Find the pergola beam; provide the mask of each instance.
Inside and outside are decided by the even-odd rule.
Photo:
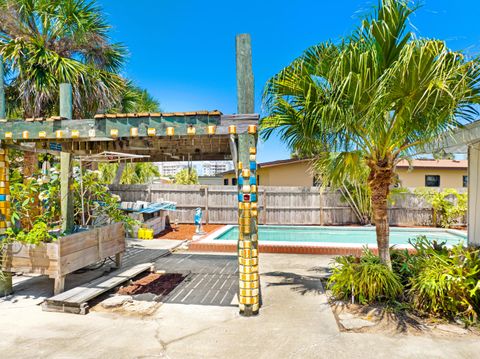
[[[174,136],[167,136],[167,127],[173,128],[175,136],[188,136],[188,127],[195,127],[195,136],[209,135],[209,126],[215,126],[215,135],[229,135],[230,126],[236,126],[236,133],[244,133],[248,131],[248,126],[258,124],[259,115],[253,115],[207,116],[200,115],[188,116],[156,117],[149,116],[143,117],[109,118],[73,120],[63,119],[52,121],[30,121],[18,120],[5,122],[0,125],[0,140],[15,141],[40,141],[53,140],[59,143],[74,140],[93,141],[110,140],[146,137],[159,137],[170,138]],[[149,129],[154,129],[149,134]]]

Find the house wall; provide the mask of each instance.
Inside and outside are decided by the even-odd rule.
[[[263,186],[294,186],[309,187],[313,186],[313,176],[310,172],[309,167],[309,161],[299,162],[263,168],[259,168],[256,173],[259,177],[259,184]],[[228,179],[228,185],[232,185],[232,179],[236,175],[233,173],[224,174],[224,179]]]
[[[463,176],[467,176],[467,169],[461,169],[453,168],[455,169],[415,168],[411,171],[406,168],[397,168],[397,173],[402,187],[425,187],[425,175],[440,175],[440,188],[463,188]]]
[[[310,172],[309,167],[309,162],[305,161],[262,168],[258,169],[257,173],[260,177],[260,185],[269,186],[294,186],[311,187],[313,184],[313,176]],[[467,175],[467,169],[463,169],[453,168],[449,169],[427,168],[415,168],[411,171],[407,168],[397,168],[397,173],[402,187],[412,188],[421,187],[425,187],[425,175],[440,175],[440,188],[463,188],[463,176]],[[223,179],[228,179],[228,185],[232,185],[232,178],[236,177],[234,173],[228,173],[223,176]]]

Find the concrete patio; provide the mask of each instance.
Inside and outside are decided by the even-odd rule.
[[[456,336],[441,338],[429,336],[348,333],[340,332],[319,279],[323,276],[330,261],[329,256],[274,254],[263,254],[260,258],[263,307],[258,317],[247,318],[239,316],[236,304],[236,257],[228,255],[177,253],[157,260],[157,268],[172,272],[190,271],[189,279],[176,288],[153,315],[144,317],[94,311],[85,316],[69,314],[42,312],[39,303],[41,298],[21,296],[0,301],[0,351],[7,358],[272,358],[365,358],[369,357],[422,358],[455,358],[476,357],[479,349],[478,338]]]

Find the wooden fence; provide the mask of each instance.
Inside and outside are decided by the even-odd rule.
[[[260,186],[258,199],[260,224],[293,225],[340,225],[355,224],[359,222],[354,212],[344,200],[339,192],[327,191],[321,191],[316,187],[276,187]],[[123,201],[135,201],[140,200],[153,202],[162,200],[173,201],[177,203],[177,212],[172,212],[170,221],[177,221],[181,223],[193,223],[194,209],[200,206],[204,211],[204,219],[206,223],[228,224],[237,223],[237,186],[232,186],[168,185],[155,184],[151,185],[114,185],[110,186],[112,192],[119,195]],[[423,226],[432,224],[432,207],[421,198],[413,194],[400,194],[393,197],[390,206],[390,224],[401,226]]]

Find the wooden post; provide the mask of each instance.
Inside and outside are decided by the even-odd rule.
[[[239,221],[238,257],[239,265],[239,304],[240,314],[244,316],[252,316],[259,314],[260,300],[260,286],[258,266],[258,193],[256,177],[256,171],[257,167],[256,158],[256,136],[252,134],[238,134],[238,148],[239,160],[237,166],[238,201]]]
[[[112,184],[116,185],[120,184],[121,179],[126,165],[125,162],[120,162],[118,166],[116,174]]]
[[[260,302],[260,284],[258,266],[258,203],[256,150],[257,136],[256,126],[249,126],[248,133],[239,134],[233,143],[235,148],[232,152],[234,160],[238,161],[235,166],[237,174],[239,227],[238,251],[239,271],[239,304],[240,314],[244,316],[251,316],[259,314]],[[249,114],[254,113],[254,82],[252,68],[251,41],[249,34],[241,34],[236,36],[236,64],[237,86],[237,111],[241,114]]]
[[[254,78],[252,68],[252,62],[251,39],[249,34],[240,34],[236,36],[236,65],[237,87],[237,112],[240,114],[252,114],[255,112],[254,107]]]
[[[0,119],[5,119],[6,117],[6,105],[5,92],[4,73],[4,69],[3,58],[4,57],[0,56]]]
[[[72,233],[74,221],[73,194],[71,191],[72,183],[72,157],[71,153],[61,152],[60,158],[61,172],[61,202],[62,224],[62,230],[66,233]],[[68,119],[72,119],[72,89],[71,84],[63,83],[60,86],[60,116]]]
[[[209,224],[209,193],[208,186],[207,186],[204,188],[205,192],[205,206],[204,204],[205,210],[205,224]]]
[[[11,226],[10,219],[10,205],[9,168],[8,153],[6,147],[0,142],[0,237],[4,234],[7,228]],[[0,296],[12,294],[13,290],[12,279],[11,273],[4,272],[2,276],[0,276]],[[1,270],[3,259],[4,259],[3,254],[0,249],[0,270]]]
[[[67,83],[61,83],[60,86],[60,116],[68,119],[72,119],[73,108],[72,95],[72,88],[71,84]]]
[[[479,188],[480,184],[480,143],[469,145],[468,152],[468,223],[468,245],[476,247],[480,247],[480,210],[479,206],[480,200],[480,192]]]

